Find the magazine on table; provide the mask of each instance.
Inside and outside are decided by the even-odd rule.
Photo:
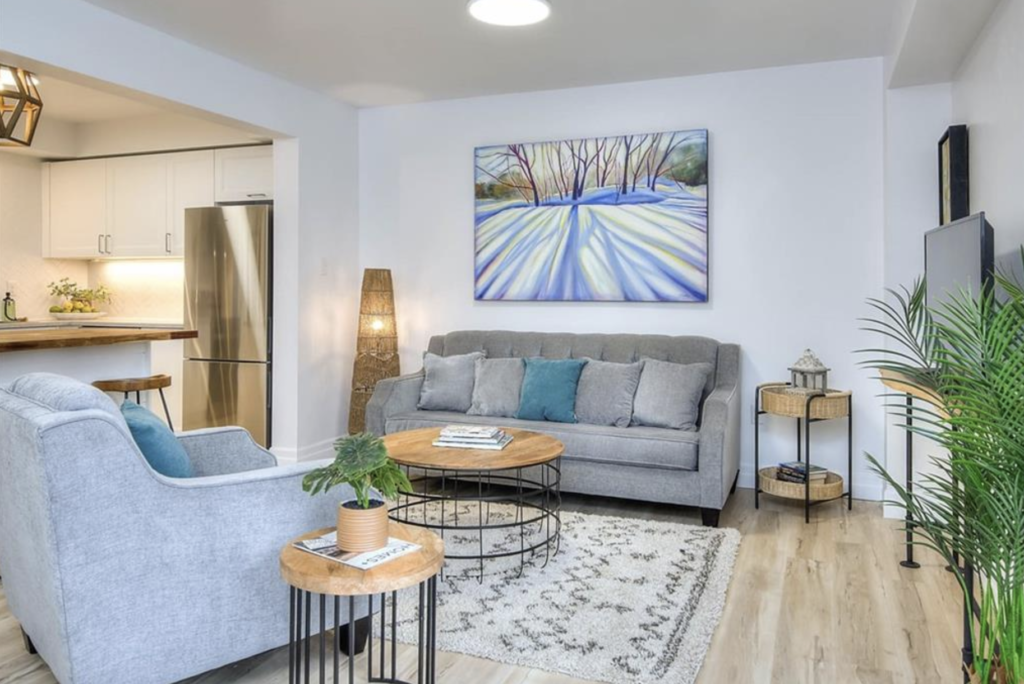
[[[513,437],[504,433],[501,437],[494,440],[467,440],[443,437],[432,442],[433,446],[441,447],[492,450],[498,451],[503,449],[512,441]]]
[[[359,553],[347,552],[343,551],[337,547],[337,532],[331,532],[319,537],[295,542],[294,546],[299,549],[329,560],[362,570],[368,570],[395,559],[413,552],[419,550],[420,546],[414,543],[390,537],[386,546],[375,551]]]

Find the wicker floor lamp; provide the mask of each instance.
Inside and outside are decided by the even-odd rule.
[[[366,406],[378,381],[400,375],[400,370],[392,277],[390,269],[365,269],[362,285],[356,355],[354,365],[349,420],[349,433],[355,434],[365,430],[365,416]]]

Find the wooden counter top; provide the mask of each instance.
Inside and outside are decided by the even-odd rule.
[[[52,349],[120,344],[125,343],[178,340],[199,337],[196,330],[183,330],[144,328],[73,328],[31,329],[0,331],[0,353],[27,350]]]

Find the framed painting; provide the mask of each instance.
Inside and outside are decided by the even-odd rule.
[[[939,226],[953,221],[970,215],[969,200],[969,172],[968,167],[969,157],[967,125],[955,125],[949,127],[938,143],[939,181],[939,220]]]
[[[488,146],[475,149],[475,296],[476,300],[543,301],[707,302],[708,298],[708,131],[701,129],[624,136]]]

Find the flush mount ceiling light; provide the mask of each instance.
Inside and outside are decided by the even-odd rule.
[[[546,0],[469,0],[468,10],[473,17],[482,22],[502,26],[523,26],[537,23],[547,19],[551,11],[550,3]]]
[[[0,146],[31,146],[43,104],[37,88],[38,80],[33,74],[20,68],[0,64]]]

